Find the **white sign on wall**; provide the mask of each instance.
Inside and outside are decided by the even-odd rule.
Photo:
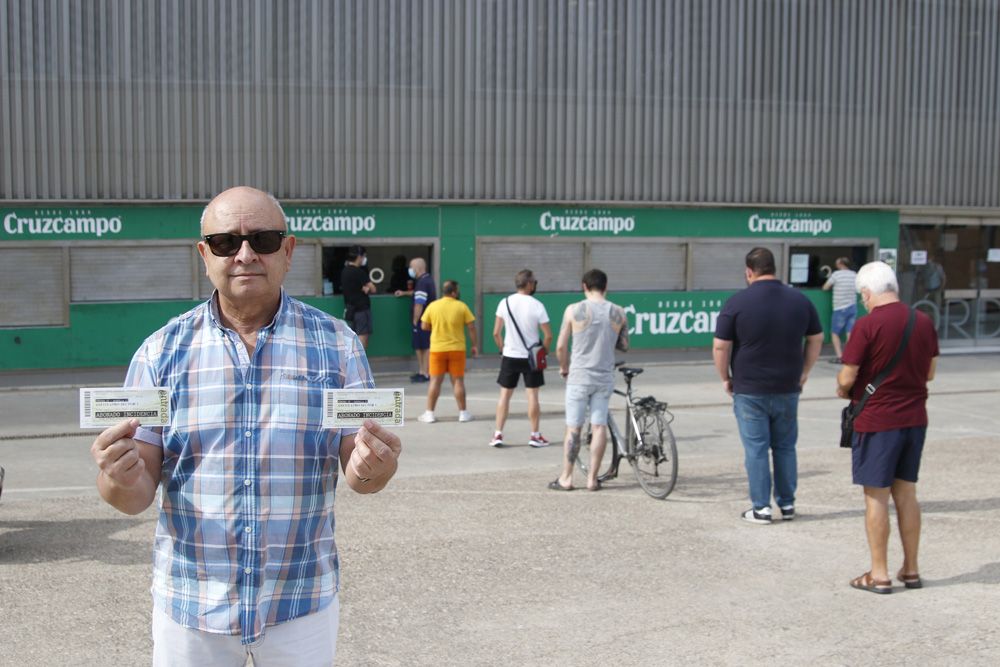
[[[915,266],[927,264],[927,250],[912,250],[911,253],[910,263]]]

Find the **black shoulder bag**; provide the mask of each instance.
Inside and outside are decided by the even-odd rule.
[[[509,299],[504,300],[509,316],[510,320],[528,353],[528,358],[529,368],[533,371],[544,371],[547,367],[547,353],[540,340],[533,345],[529,346],[526,341],[513,315],[509,305]]]
[[[910,307],[908,319],[899,348],[883,370],[865,387],[863,397],[856,403],[851,403],[843,408],[841,418],[841,432],[840,447],[848,448],[852,447],[853,435],[853,424],[856,417],[862,410],[868,400],[885,380],[897,364],[906,348],[915,323],[916,311]]]

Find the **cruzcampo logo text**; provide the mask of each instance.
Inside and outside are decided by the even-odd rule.
[[[656,310],[639,310],[635,304],[628,304],[624,309],[632,325],[629,329],[629,334],[637,336],[648,335],[656,336],[694,334],[708,334],[714,332],[721,307],[724,303],[723,299],[672,299],[658,302]]]
[[[120,234],[122,227],[122,217],[102,217],[94,216],[86,209],[64,211],[56,210],[51,211],[41,210],[34,211],[32,216],[19,217],[14,211],[3,216],[3,229],[9,236],[33,235],[50,236],[73,235],[77,234],[89,235],[99,238],[106,234],[113,235]]]
[[[814,236],[821,234],[829,234],[832,230],[832,220],[828,218],[823,219],[803,217],[763,217],[757,214],[752,214],[748,221],[748,230],[753,233],[779,233],[810,234]]]
[[[543,212],[539,218],[539,227],[546,232],[609,232],[615,235],[622,233],[635,231],[635,218],[631,216],[612,216],[610,211],[600,212],[590,212],[583,210],[568,210],[561,213],[554,214],[550,211]]]
[[[354,235],[374,232],[376,228],[376,219],[374,215],[361,216],[357,215],[347,215],[340,211],[323,211],[324,215],[314,214],[307,210],[295,210],[292,215],[286,216],[288,227],[292,233],[341,233]]]

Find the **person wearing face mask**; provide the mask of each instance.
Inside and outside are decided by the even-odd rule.
[[[520,379],[523,375],[528,402],[528,414],[531,430],[528,444],[535,448],[549,446],[549,442],[540,432],[539,388],[544,385],[544,371],[531,369],[528,359],[529,353],[528,348],[537,344],[541,338],[542,345],[546,351],[550,348],[553,336],[546,309],[542,303],[533,296],[537,289],[538,282],[531,270],[525,269],[515,275],[516,292],[501,301],[497,308],[493,336],[496,346],[502,350],[501,364],[497,382],[500,386],[500,394],[496,410],[495,432],[489,444],[494,447],[503,447],[505,443],[502,432],[509,413],[510,401]]]
[[[433,279],[427,271],[427,265],[425,259],[417,257],[410,261],[409,274],[414,281],[414,287],[412,291],[396,290],[395,297],[412,295],[413,301],[411,309],[411,316],[412,346],[416,353],[418,364],[418,371],[410,378],[412,382],[426,382],[430,380],[429,365],[430,333],[422,329],[420,324],[422,315],[426,307],[436,299],[436,287]]]
[[[376,287],[371,281],[368,275],[366,249],[361,245],[352,245],[348,251],[348,258],[341,276],[341,284],[345,306],[344,320],[357,335],[363,346],[367,350],[369,337],[373,331],[373,325],[369,295],[375,291]]]
[[[856,413],[852,443],[852,475],[854,484],[862,486],[865,503],[865,524],[870,553],[870,569],[849,583],[853,588],[881,594],[892,592],[887,556],[890,527],[889,500],[894,503],[903,551],[903,562],[896,578],[908,589],[920,588],[922,584],[918,566],[918,551],[921,529],[921,510],[915,493],[928,424],[926,404],[928,396],[927,383],[934,378],[940,349],[933,321],[925,313],[913,310],[900,300],[898,281],[893,269],[882,261],[866,263],[857,273],[855,285],[869,314],[859,320],[843,352],[843,364],[837,378],[837,396],[856,402],[869,395],[860,412]],[[897,361],[880,381],[882,373],[893,361]]]

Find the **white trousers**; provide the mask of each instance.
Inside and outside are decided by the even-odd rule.
[[[280,624],[266,627],[263,636],[255,643],[248,645],[240,644],[240,636],[209,633],[185,627],[177,623],[164,612],[154,606],[152,617],[153,667],[243,667],[252,656],[254,667],[329,667],[334,664],[339,623],[339,595],[326,609]]]

